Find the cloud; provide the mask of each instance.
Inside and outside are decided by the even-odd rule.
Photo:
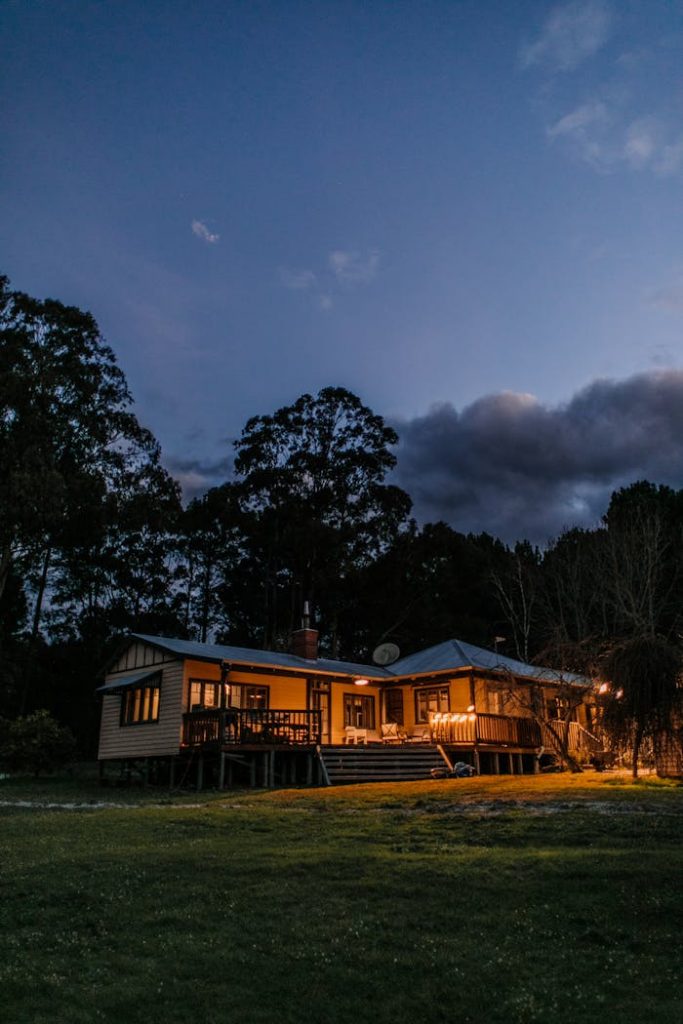
[[[445,520],[461,531],[487,531],[510,542],[523,537],[542,544],[570,525],[593,526],[605,510],[612,490],[641,478],[683,487],[683,371],[669,370],[636,375],[622,381],[598,380],[579,392],[565,405],[550,408],[530,395],[508,392],[482,397],[459,412],[451,404],[443,404],[421,417],[395,424],[400,436],[396,481],[410,493],[421,521]]]
[[[548,16],[537,39],[521,48],[519,54],[521,67],[528,68],[539,65],[549,68],[553,71],[571,71],[600,50],[609,36],[612,23],[611,12],[605,3],[595,0],[583,4],[578,2],[555,8]]]
[[[338,282],[345,284],[368,284],[375,278],[379,264],[380,256],[378,250],[369,250],[365,255],[356,251],[334,250],[329,253],[329,265]]]
[[[308,290],[314,287],[318,281],[316,275],[312,270],[306,269],[293,269],[285,267],[281,267],[278,272],[279,278],[284,287],[293,290]]]
[[[562,117],[554,124],[547,129],[547,134],[551,139],[559,136],[584,137],[588,128],[598,123],[604,123],[607,118],[607,111],[605,105],[598,101],[592,101],[584,104]]]
[[[619,109],[610,109],[600,99],[593,99],[582,104],[555,121],[546,128],[546,135],[550,141],[561,140],[571,147],[576,155],[599,171],[610,172],[625,166],[637,171],[649,170],[658,176],[667,176],[676,172],[683,162],[683,138],[673,138],[662,120],[650,115],[630,120]]]
[[[234,457],[230,454],[223,458],[212,461],[190,457],[169,455],[164,457],[162,461],[165,467],[181,487],[184,499],[188,501],[203,494],[210,488],[224,483],[233,477]]]
[[[192,231],[197,237],[210,244],[214,244],[218,242],[220,238],[220,235],[211,233],[204,222],[194,219],[191,226]]]

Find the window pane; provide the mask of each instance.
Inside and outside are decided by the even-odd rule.
[[[159,698],[160,694],[159,687],[154,687],[152,691],[152,710],[151,717],[154,721],[158,719],[159,707]]]

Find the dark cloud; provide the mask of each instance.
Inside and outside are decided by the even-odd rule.
[[[622,381],[599,380],[577,393],[568,404],[556,407],[545,406],[532,396],[509,392],[483,397],[459,412],[450,404],[439,405],[425,416],[395,424],[401,439],[398,453],[397,482],[411,494],[420,521],[445,520],[461,531],[487,531],[508,541],[525,537],[541,544],[571,525],[593,526],[605,509],[613,489],[643,478],[677,487],[683,486],[683,371],[669,370],[637,375]]]
[[[173,477],[180,483],[184,499],[190,500],[204,493],[212,487],[220,485],[232,478],[234,466],[234,456],[230,454],[224,458],[211,461],[194,458],[169,455],[163,458],[164,466]]]

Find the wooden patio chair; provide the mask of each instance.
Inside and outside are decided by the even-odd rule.
[[[381,739],[382,743],[393,744],[404,742],[406,738],[405,730],[399,728],[397,722],[387,722],[381,724]]]
[[[344,733],[345,731],[344,742],[347,745],[354,745],[367,744],[367,729],[364,729],[353,726],[345,726]]]

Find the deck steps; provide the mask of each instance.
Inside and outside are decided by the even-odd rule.
[[[374,745],[342,746],[334,745],[321,748],[321,756],[331,785],[373,782],[414,781],[429,778],[432,769],[446,767],[446,763],[437,748],[429,745],[390,745],[384,746]]]

